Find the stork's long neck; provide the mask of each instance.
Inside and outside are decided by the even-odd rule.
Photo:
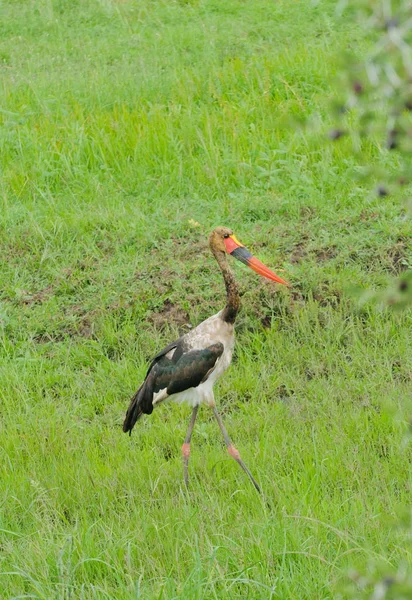
[[[223,278],[225,283],[227,296],[227,302],[222,314],[222,318],[225,322],[234,323],[240,307],[240,297],[236,281],[227,261],[225,253],[220,252],[213,252],[216,259],[222,272]]]

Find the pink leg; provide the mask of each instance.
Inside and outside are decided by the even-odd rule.
[[[242,460],[239,452],[234,445],[233,445],[225,427],[216,407],[213,407],[213,412],[216,419],[222,432],[229,454],[234,458],[245,472],[246,472],[257,491],[261,493],[260,487],[259,486],[254,478],[248,468]]]
[[[190,454],[190,446],[191,438],[196,419],[199,406],[195,406],[193,410],[192,415],[189,426],[187,432],[185,440],[182,446],[182,452],[184,464],[184,480],[187,487],[188,485],[189,478],[188,475],[188,466]]]

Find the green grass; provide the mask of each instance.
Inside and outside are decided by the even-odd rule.
[[[393,170],[397,164],[378,144],[366,143],[360,156],[353,153],[349,138],[331,146],[325,134],[333,121],[327,110],[338,57],[349,48],[362,55],[368,42],[349,16],[337,18],[333,2],[212,0],[131,2],[43,0],[5,3],[0,24],[0,166],[1,170],[0,367],[0,598],[77,599],[231,599],[238,598],[325,599],[346,598],[342,587],[350,569],[378,564],[390,574],[411,560],[406,533],[390,524],[409,499],[410,454],[404,440],[411,383],[410,315],[359,305],[350,288],[381,289],[412,262],[407,242],[412,232],[399,197],[379,198],[357,177],[362,161]],[[234,264],[243,295],[234,363],[217,387],[216,396],[228,430],[264,491],[261,499],[226,451],[209,410],[202,409],[192,444],[190,492],[184,491],[180,450],[191,409],[166,405],[138,424],[131,439],[120,432],[128,400],[144,376],[150,357],[182,330],[219,310],[224,302],[222,279],[206,247],[207,236],[215,225],[226,225],[270,267],[283,268],[294,289],[281,291]]]

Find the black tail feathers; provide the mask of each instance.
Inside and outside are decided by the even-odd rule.
[[[140,388],[132,398],[129,405],[123,424],[123,432],[129,432],[130,436],[134,426],[137,421],[141,416],[143,412],[140,405],[139,398]]]
[[[153,411],[153,406],[152,402],[153,398],[153,387],[147,378],[145,381],[131,399],[123,424],[123,432],[129,432],[130,435],[135,424],[142,414],[151,414]]]

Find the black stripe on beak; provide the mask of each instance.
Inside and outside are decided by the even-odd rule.
[[[253,256],[251,252],[246,248],[243,246],[237,248],[230,254],[238,260],[247,265],[249,265],[249,261]]]

